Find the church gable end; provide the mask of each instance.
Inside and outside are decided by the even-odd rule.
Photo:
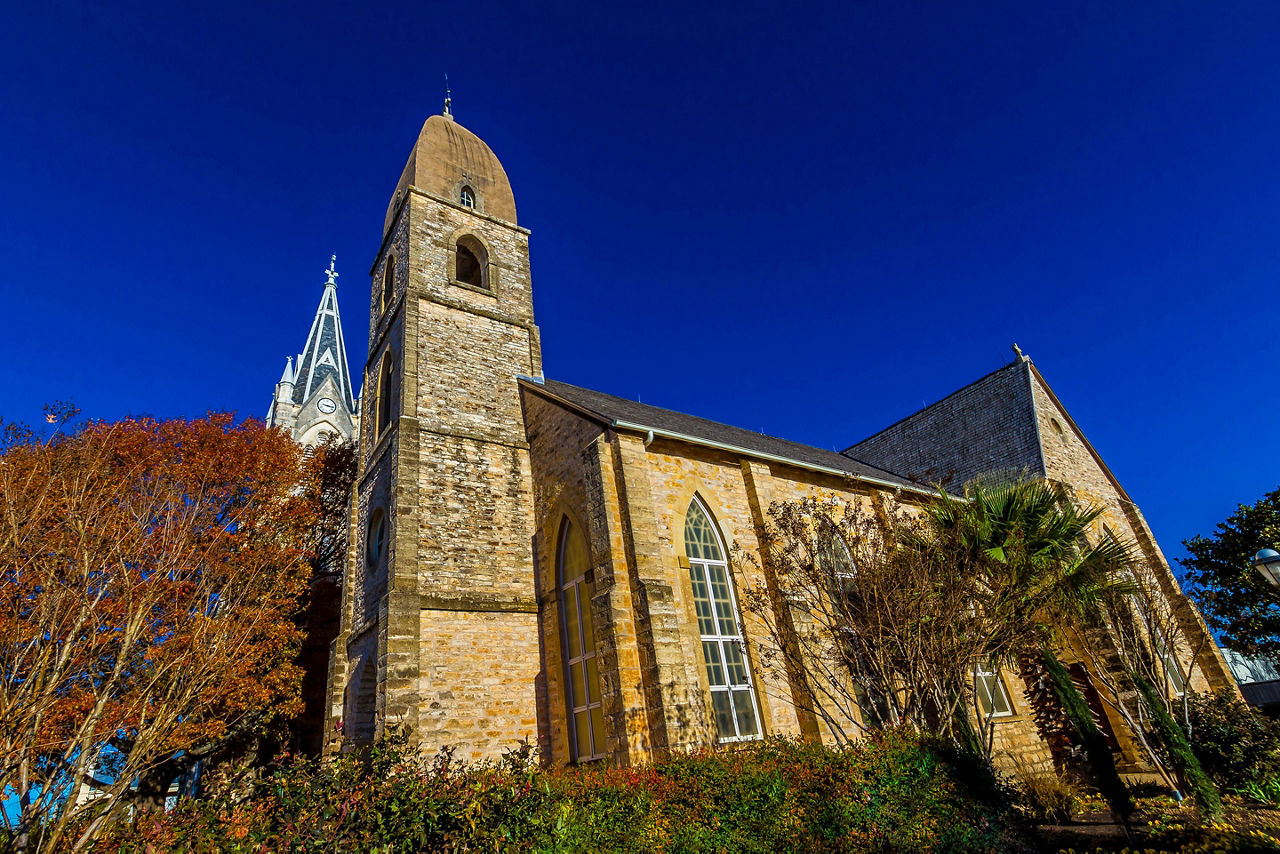
[[[1020,357],[1013,362],[843,451],[845,455],[880,467],[921,483],[938,484],[954,493],[978,475],[1027,473],[1039,477],[1045,472],[1038,442],[1029,381],[1029,364]]]

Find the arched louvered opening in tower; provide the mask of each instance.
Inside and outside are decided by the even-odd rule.
[[[475,236],[467,235],[458,239],[456,247],[455,264],[455,282],[486,290],[490,290],[489,261],[488,250]]]

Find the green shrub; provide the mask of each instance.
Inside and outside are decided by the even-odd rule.
[[[1195,694],[1189,700],[1189,719],[1193,736],[1192,747],[1206,773],[1221,787],[1228,789],[1241,788],[1251,783],[1260,784],[1269,777],[1280,772],[1280,734],[1277,725],[1246,704],[1235,692],[1224,690],[1211,694]]]
[[[887,730],[853,749],[835,750],[778,739],[729,749],[678,756],[650,766],[622,769],[599,766],[549,770],[533,768],[526,749],[501,762],[460,767],[446,753],[429,762],[397,737],[378,743],[364,760],[350,755],[322,765],[306,762],[285,763],[246,794],[185,802],[169,816],[144,816],[111,829],[98,851],[176,850],[206,852],[430,851],[443,850],[678,852],[727,851],[1029,851],[1028,833],[1014,810],[1011,795],[979,760],[935,738]]]
[[[1155,687],[1144,677],[1135,675],[1134,680],[1140,696],[1155,729],[1159,734],[1168,757],[1175,770],[1181,777],[1205,815],[1212,819],[1220,818],[1224,812],[1218,791],[1202,767],[1190,744],[1184,729],[1170,714]]]
[[[1250,781],[1232,791],[1237,794],[1253,802],[1273,807],[1280,806],[1280,778],[1272,777],[1259,781]]]

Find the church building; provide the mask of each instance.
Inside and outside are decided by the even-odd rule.
[[[360,463],[352,506],[349,557],[342,586],[340,631],[331,651],[327,731],[358,745],[404,725],[428,751],[451,744],[461,759],[496,758],[522,738],[537,744],[544,762],[558,764],[606,759],[624,765],[691,748],[783,735],[828,739],[822,724],[790,699],[803,689],[760,664],[764,627],[741,607],[739,585],[755,582],[761,565],[734,560],[734,546],[758,555],[757,531],[773,502],[836,496],[870,513],[890,501],[921,504],[935,496],[935,482],[957,489],[976,474],[1018,470],[1068,485],[1081,500],[1102,505],[1108,528],[1137,545],[1158,571],[1182,633],[1169,644],[1197,691],[1234,684],[1199,616],[1181,592],[1144,518],[1029,358],[1019,353],[1008,365],[839,454],[544,378],[532,297],[528,229],[519,224],[512,185],[490,146],[456,122],[447,109],[425,121],[391,194],[372,268],[362,396],[354,398],[343,349],[332,264],[305,349],[278,384],[270,418],[305,442],[325,431],[358,437]],[[1015,673],[995,673],[999,744],[1034,764],[1051,761]],[[1122,737],[1118,749],[1137,767],[1137,750]]]

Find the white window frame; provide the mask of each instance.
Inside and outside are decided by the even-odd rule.
[[[603,728],[603,713],[598,671],[599,660],[594,646],[588,647],[582,616],[585,598],[585,608],[590,609],[590,589],[586,575],[588,568],[575,578],[566,579],[564,561],[569,537],[574,535],[572,522],[567,518],[562,521],[557,550],[557,568],[560,605],[560,620],[566,694],[566,702],[569,712],[570,754],[575,762],[583,763],[606,758],[607,753]],[[592,701],[588,690],[586,697],[580,697],[583,688],[574,681],[574,666],[580,664],[584,681],[590,677],[592,662],[596,667],[596,700]],[[578,753],[578,716],[584,712],[590,753],[586,756]],[[579,655],[571,657],[568,612],[569,607],[575,608]],[[597,734],[593,725],[593,712],[601,716],[599,737],[602,743],[597,744]]]
[[[978,663],[974,669],[974,686],[977,697],[979,711],[983,713],[988,720],[1013,717],[1014,713],[1012,700],[1001,674],[1001,668],[997,665]],[[1003,701],[1005,711],[997,711],[995,700],[997,692]],[[997,691],[992,690],[993,683]],[[983,711],[984,706],[989,711]]]
[[[469,186],[465,186],[460,189],[460,201],[461,205],[470,209],[475,209],[475,199],[474,192]]]
[[[763,739],[763,724],[749,659],[741,629],[741,621],[732,576],[730,572],[723,541],[713,518],[699,498],[695,495],[688,512],[693,512],[695,504],[704,516],[713,534],[721,560],[691,557],[686,542],[686,556],[689,562],[691,579],[695,573],[699,574],[707,592],[712,624],[717,632],[705,635],[699,625],[700,639],[704,646],[704,661],[709,692],[727,694],[734,735],[722,735],[716,722],[718,743],[731,743]],[[721,621],[716,609],[712,580],[712,567],[722,568],[726,582],[730,612],[734,627],[733,635],[721,632]],[[754,734],[742,735],[739,728],[735,690],[747,689],[757,730]],[[741,657],[745,679],[744,683],[731,683],[726,647],[733,645]],[[715,685],[712,670],[715,664],[706,657],[705,644],[715,644],[718,652],[720,685]]]
[[[1167,642],[1159,628],[1153,623],[1150,627],[1152,638],[1158,655],[1162,663],[1166,682],[1173,691],[1176,698],[1181,698],[1185,696],[1187,685],[1187,676],[1183,671],[1179,661],[1172,645]]]
[[[857,576],[857,567],[845,540],[834,522],[824,515],[819,515],[814,523],[814,553],[815,561],[824,572],[829,571],[833,579],[838,583],[853,581]],[[823,546],[826,541],[834,546],[829,550],[824,550]],[[825,567],[823,562],[828,559],[835,562]],[[845,568],[838,566],[842,561]]]
[[[1156,620],[1155,616],[1148,612],[1138,594],[1129,594],[1130,606],[1147,631],[1157,654],[1163,666],[1166,685],[1174,692],[1174,696],[1179,699],[1185,696],[1189,676],[1189,672],[1184,672],[1176,654],[1176,648],[1167,642]]]

